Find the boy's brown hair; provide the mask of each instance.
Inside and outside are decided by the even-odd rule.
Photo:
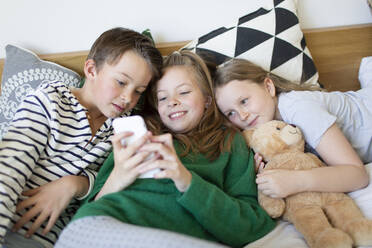
[[[110,65],[117,63],[125,52],[130,50],[135,52],[145,59],[151,69],[153,77],[152,76],[152,81],[157,80],[160,76],[163,59],[159,51],[151,39],[135,31],[121,27],[117,27],[106,31],[99,36],[92,46],[86,59],[92,59],[95,63],[97,72],[99,72],[103,65],[107,63]]]
[[[212,80],[208,68],[202,59],[194,53],[187,51],[181,51],[179,52],[174,52],[165,59],[163,67],[163,71],[171,67],[180,66],[186,67],[191,71],[194,78],[205,97],[211,97],[211,102],[197,127],[187,133],[174,133],[163,124],[157,111],[158,100],[157,97],[157,84],[152,84],[147,91],[145,111],[144,113],[148,128],[155,134],[161,134],[167,132],[171,133],[185,148],[181,156],[185,156],[191,151],[195,153],[203,153],[211,160],[215,159],[224,151],[230,151],[233,137],[236,131],[235,129],[224,126],[224,118],[219,112],[216,105],[212,90]]]

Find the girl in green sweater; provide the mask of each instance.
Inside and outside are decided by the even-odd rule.
[[[132,144],[124,147],[120,141],[131,134],[127,132],[117,134],[112,138],[113,151],[100,170],[91,194],[76,214],[72,222],[62,233],[55,247],[97,247],[101,246],[122,247],[142,247],[147,242],[151,246],[164,246],[164,242],[173,247],[220,247],[224,244],[229,246],[240,247],[263,236],[273,229],[275,224],[257,202],[253,153],[247,147],[243,137],[232,129],[223,125],[224,119],[217,109],[211,88],[211,78],[205,63],[194,53],[185,51],[172,53],[165,61],[162,78],[148,92],[144,115],[150,132]],[[141,174],[156,168],[162,169],[152,178],[138,178]],[[144,160],[152,151],[156,154],[151,160]]]

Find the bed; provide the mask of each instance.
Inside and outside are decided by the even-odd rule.
[[[372,24],[365,24],[363,25],[356,25],[333,28],[327,28],[303,30],[308,49],[310,50],[314,63],[319,74],[319,81],[328,91],[341,91],[356,90],[360,88],[358,78],[359,66],[363,57],[372,56]],[[307,247],[307,246],[300,233],[298,233],[292,225],[283,221],[279,221],[276,229],[263,238],[246,246],[247,248],[258,247]],[[81,76],[83,75],[83,63],[87,55],[88,51],[82,51],[78,52],[72,52],[38,55],[42,60],[49,61],[70,69],[76,72]],[[367,217],[372,219],[372,187],[370,184],[367,188],[354,192],[350,193]],[[168,42],[155,44],[164,56],[189,44],[189,41],[180,41],[178,42]],[[0,77],[4,69],[4,59],[0,59]],[[371,176],[371,171],[372,163],[366,166]]]

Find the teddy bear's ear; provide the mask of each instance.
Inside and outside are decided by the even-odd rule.
[[[243,134],[248,145],[251,146],[251,143],[253,138],[253,134],[255,129],[253,128],[246,130],[243,131]]]

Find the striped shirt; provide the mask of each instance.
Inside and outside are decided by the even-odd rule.
[[[87,109],[81,105],[66,85],[57,81],[43,84],[34,92],[26,97],[20,106],[7,133],[0,144],[0,244],[2,243],[7,229],[12,227],[24,212],[20,213],[15,213],[17,202],[26,198],[20,194],[26,190],[33,189],[67,175],[83,175],[89,177],[90,189],[94,182],[96,173],[111,150],[111,144],[109,139],[113,132],[111,124],[112,119],[107,119],[93,138],[86,114]],[[48,234],[43,235],[42,231],[46,226],[47,222],[43,223],[32,237],[48,247],[52,247],[62,229],[69,221],[79,205],[78,199],[73,199],[67,208],[61,214],[57,222]],[[33,219],[18,231],[24,235],[32,224]]]

